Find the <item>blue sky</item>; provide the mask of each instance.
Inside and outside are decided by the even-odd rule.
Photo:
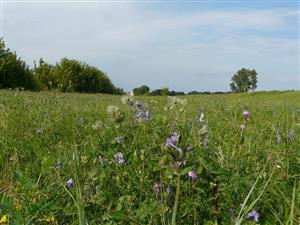
[[[19,56],[31,65],[41,57],[51,63],[56,63],[61,57],[75,58],[96,66],[108,74],[116,86],[129,90],[140,85],[146,84],[152,89],[167,87],[171,89],[186,91],[196,90],[201,91],[229,91],[230,78],[238,70],[243,67],[256,70],[258,74],[258,90],[273,90],[300,89],[299,66],[299,1],[197,1],[182,2],[178,1],[134,2],[100,2],[92,1],[88,2],[14,1],[5,0],[2,4],[2,30],[4,38],[8,47],[17,52]]]

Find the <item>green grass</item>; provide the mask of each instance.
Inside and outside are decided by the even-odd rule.
[[[102,224],[106,225],[125,224],[204,224],[209,225],[256,224],[244,216],[254,208],[260,215],[258,224],[283,224],[296,225],[300,223],[300,92],[268,92],[241,94],[189,96],[179,97],[188,103],[181,102],[171,107],[168,97],[144,97],[136,98],[149,108],[152,115],[151,120],[135,120],[136,108],[122,103],[120,96],[83,94],[64,94],[53,92],[33,93],[1,90],[0,95],[0,219],[6,215],[8,219],[7,224]],[[181,137],[178,146],[184,150],[190,145],[196,146],[192,150],[174,158],[170,155],[176,150],[166,146],[165,141],[175,130]],[[118,152],[122,152],[127,163],[122,165],[116,164],[114,155]],[[208,132],[198,120],[200,112],[204,112]],[[188,171],[197,172],[198,179],[192,181],[187,178]],[[115,115],[107,112],[107,107],[112,105],[120,108]],[[249,121],[244,120],[241,113],[246,109],[252,114]],[[124,136],[124,144],[117,144],[114,139],[119,136]],[[75,181],[73,187],[66,187],[65,182],[71,178]],[[152,188],[156,181],[160,184],[159,192],[155,193]],[[297,134],[294,138],[286,138],[287,133],[292,130]],[[57,159],[64,163],[62,168],[56,168]],[[186,160],[185,166],[177,167],[178,161]],[[240,125],[246,123],[245,131],[241,132]],[[168,184],[173,189],[169,194],[166,190]],[[278,131],[282,142],[276,143]],[[207,149],[203,145],[204,139],[208,139]],[[37,133],[36,129],[43,129],[42,135]],[[233,215],[229,212],[234,209]]]

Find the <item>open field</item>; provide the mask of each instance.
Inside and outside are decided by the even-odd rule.
[[[83,94],[65,94],[53,92],[35,93],[31,92],[1,91],[0,96],[0,194],[0,224],[102,224],[106,225],[125,224],[176,224],[188,225],[193,224],[271,224],[283,224],[296,225],[300,223],[300,92],[280,92],[216,95],[186,96],[177,98],[159,97],[147,97],[135,98],[134,102],[140,101],[142,106],[122,101],[120,96]],[[244,110],[250,112],[250,117],[247,113],[243,115]],[[151,113],[151,117],[146,113],[147,109]],[[201,112],[204,116],[199,121]]]

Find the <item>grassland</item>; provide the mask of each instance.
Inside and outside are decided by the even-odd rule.
[[[126,98],[122,104],[120,96],[81,94],[64,94],[53,92],[43,92],[39,93],[10,91],[0,91],[0,98],[0,224],[102,224],[106,225],[125,224],[206,224],[268,224],[272,225],[279,224],[300,225],[300,92],[278,92],[220,95],[187,96],[178,98],[156,97],[143,97],[134,99],[134,103],[138,100],[142,103],[143,111],[147,109],[151,112],[151,119],[142,114],[140,118],[135,118],[139,109]],[[166,145],[167,138],[172,138],[174,146]],[[251,112],[249,119],[242,115],[243,111]],[[199,123],[199,117],[202,112],[204,116]]]

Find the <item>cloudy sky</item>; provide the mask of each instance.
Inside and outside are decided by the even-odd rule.
[[[230,78],[238,70],[243,67],[256,70],[258,74],[258,90],[271,90],[300,89],[299,60],[299,1],[232,1],[150,1],[145,2],[131,1],[87,1],[75,2],[43,0],[37,1],[26,1],[2,0],[2,34],[7,46],[13,50],[30,65],[41,57],[53,64],[63,57],[74,58],[96,66],[108,74],[115,85],[128,90],[143,84],[149,85],[151,89],[166,87],[172,89],[186,91],[196,90],[201,91],[229,91]]]

